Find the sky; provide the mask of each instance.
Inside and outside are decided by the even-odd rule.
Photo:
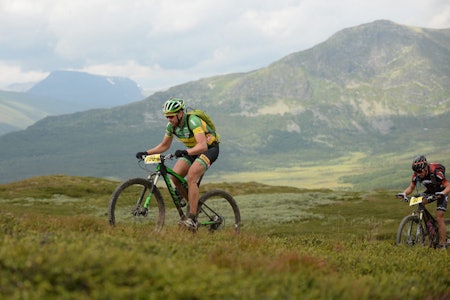
[[[99,75],[127,77],[137,82],[144,91],[153,92],[191,81],[212,76],[240,72],[247,72],[264,67],[292,53],[308,49],[324,41],[340,30],[382,19],[404,25],[431,28],[450,28],[450,1],[446,0],[276,0],[63,0],[0,0],[0,90],[10,90],[12,84],[38,82],[56,70],[68,70],[85,72]]]

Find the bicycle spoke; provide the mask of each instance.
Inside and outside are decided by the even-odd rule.
[[[397,244],[403,244],[411,246],[418,245],[424,245],[425,241],[424,230],[419,221],[418,217],[414,216],[406,216],[402,221],[398,229],[397,236]]]
[[[224,191],[216,190],[207,193],[200,198],[200,203],[198,217],[199,226],[208,228],[211,232],[218,231],[227,231],[237,233],[239,233],[241,224],[239,209],[235,200],[233,197]]]
[[[109,220],[111,225],[122,225],[126,226],[132,224],[139,224],[151,227],[158,231],[162,228],[164,222],[165,210],[164,204],[161,195],[156,188],[155,190],[148,207],[144,207],[144,203],[150,195],[151,183],[145,179],[139,178],[134,178],[123,183],[116,189],[111,198],[109,208]]]

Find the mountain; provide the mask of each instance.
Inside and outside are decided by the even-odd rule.
[[[63,103],[59,100],[43,96],[33,95],[21,92],[14,92],[0,91],[0,135],[13,131],[17,131],[22,130],[49,115],[57,115],[71,113],[85,110],[88,108],[68,102]]]
[[[27,82],[25,83],[13,83],[7,86],[7,91],[18,92],[25,92],[31,88],[37,83],[35,82]]]
[[[0,91],[0,135],[10,132],[24,129],[39,120],[47,116],[54,115],[58,115],[83,111],[96,108],[108,108],[140,100],[144,98],[137,84],[133,81],[129,79],[120,77],[109,77],[79,72],[67,71],[55,71],[42,81],[34,85],[26,92],[14,92]]]
[[[81,104],[89,108],[108,108],[140,100],[144,98],[137,84],[133,81],[127,78],[119,77],[110,77],[90,74],[81,72],[69,71],[54,71],[46,78],[29,89],[26,93],[59,99],[64,102]]]
[[[291,54],[263,68],[249,72],[210,77],[176,86],[137,102],[108,109],[100,109],[43,119],[25,130],[0,136],[0,183],[37,175],[58,173],[103,177],[124,178],[137,175],[135,154],[160,142],[166,122],[161,112],[161,105],[171,96],[184,98],[188,107],[205,109],[212,117],[222,137],[220,158],[214,166],[214,173],[219,175],[249,172],[248,180],[257,180],[253,172],[269,172],[271,181],[297,170],[320,170],[321,174],[315,176],[325,183],[333,173],[342,173],[338,181],[362,188],[403,186],[407,180],[411,160],[418,153],[425,153],[450,163],[449,143],[450,87],[450,29],[429,29],[401,25],[384,20],[341,30],[325,41],[309,49]],[[299,178],[312,176],[305,171]],[[178,143],[174,143],[173,150],[181,147]]]

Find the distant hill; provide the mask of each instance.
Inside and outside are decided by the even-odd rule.
[[[81,72],[69,71],[54,71],[46,78],[29,89],[26,93],[58,99],[64,102],[73,103],[77,103],[90,108],[108,108],[144,99],[143,94],[136,83],[128,78],[118,77],[110,77],[90,74]]]
[[[361,189],[381,187],[403,187],[409,176],[411,159],[418,153],[423,153],[450,165],[450,131],[450,29],[437,30],[400,25],[389,21],[382,20],[342,30],[323,42],[309,49],[291,54],[263,68],[249,72],[211,77],[175,86],[163,92],[158,92],[141,101],[110,109],[94,110],[44,119],[25,130],[0,137],[0,183],[32,176],[58,173],[120,178],[139,175],[134,154],[160,142],[166,122],[161,112],[161,104],[171,96],[184,98],[189,108],[202,107],[212,116],[222,137],[220,158],[214,166],[214,174],[223,175],[257,171],[271,173],[261,177],[265,183],[275,182],[280,174],[297,174],[299,187],[303,187],[301,178],[310,176],[297,170],[313,170],[322,174],[321,181],[326,182],[332,173],[342,172],[339,182],[347,182]],[[248,180],[259,180],[249,173]],[[174,143],[173,150],[181,147],[178,143]]]
[[[43,96],[33,95],[20,92],[14,92],[0,91],[0,135],[13,131],[23,130],[37,121],[47,116],[64,114],[87,110],[88,107],[67,102],[63,103],[59,100]]]
[[[133,102],[144,99],[144,97],[136,83],[130,79],[118,77],[107,77],[79,72],[67,71],[56,71],[51,73],[48,77],[33,86],[26,92],[12,92],[0,91],[0,135],[13,131],[21,130],[33,124],[44,117],[84,111],[96,108],[108,108]]]

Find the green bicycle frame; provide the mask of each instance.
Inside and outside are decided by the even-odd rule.
[[[152,199],[157,188],[157,184],[161,176],[164,180],[166,187],[167,187],[174,204],[182,220],[186,216],[181,205],[181,200],[182,196],[177,190],[174,186],[170,178],[170,175],[180,182],[182,187],[188,192],[188,184],[186,179],[178,174],[172,169],[165,165],[165,157],[160,157],[161,161],[157,163],[155,170],[149,175],[148,179],[152,184],[149,193],[144,202],[142,207],[146,210],[148,210]],[[214,219],[214,216],[219,215],[213,209],[203,203],[200,208],[201,212],[209,217],[207,221],[199,222],[199,225],[212,225],[217,224],[217,220]],[[141,201],[148,189],[144,188],[141,193]],[[196,184],[199,186],[203,176],[201,176]],[[139,200],[137,205],[139,207]]]
[[[170,168],[166,166],[162,163],[161,163],[156,166],[155,172],[152,173],[149,178],[153,183],[152,188],[144,204],[144,208],[148,208],[155,189],[160,177],[162,176],[176,207],[179,208],[180,204],[180,195],[176,191],[175,187],[173,186],[169,176],[170,175],[174,176],[181,183],[183,187],[187,190],[187,183],[186,179],[182,177]]]

